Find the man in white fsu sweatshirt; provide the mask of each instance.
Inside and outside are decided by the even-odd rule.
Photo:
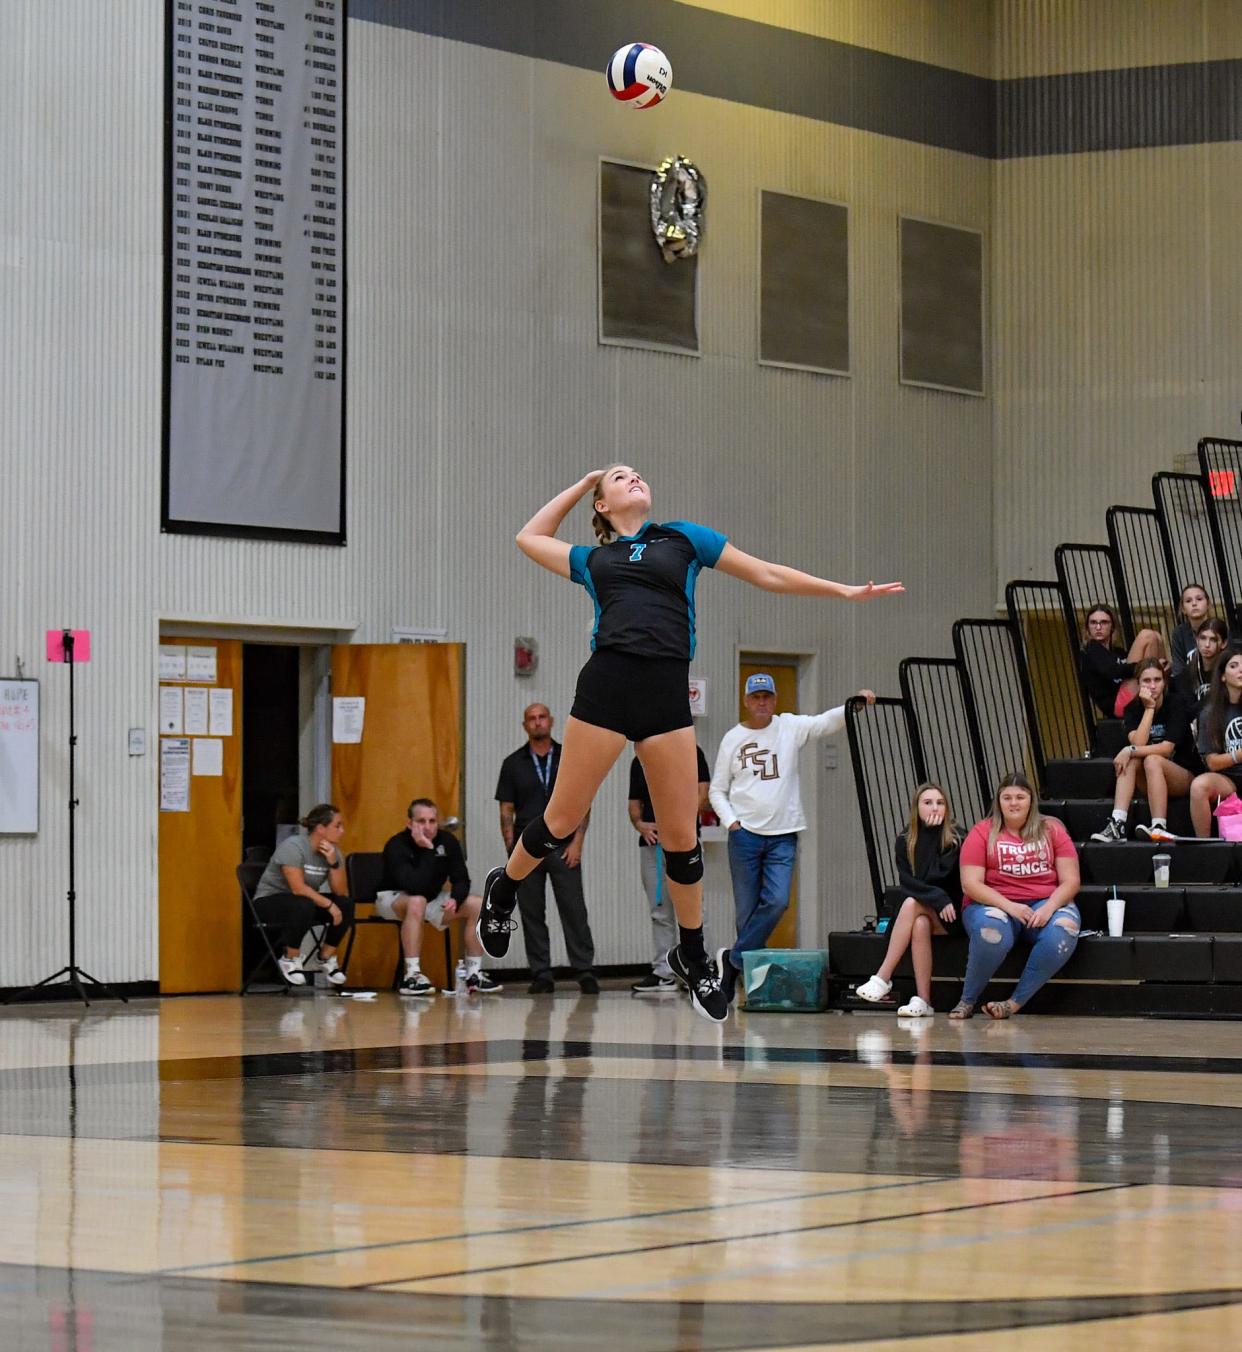
[[[717,955],[723,992],[732,999],[744,952],[763,948],[788,906],[799,833],[807,827],[799,792],[798,752],[809,739],[830,736],[845,726],[844,704],[814,716],[776,713],[776,686],[771,674],[756,673],[746,679],[744,701],[748,716],[725,735],[719,748],[709,791],[711,806],[728,832],[728,850],[737,924],[737,938],[731,949],[721,948]],[[875,693],[864,689],[858,695],[872,705]]]

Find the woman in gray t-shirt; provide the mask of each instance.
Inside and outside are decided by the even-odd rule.
[[[344,831],[342,816],[334,804],[319,804],[300,821],[307,834],[287,838],[277,847],[256,888],[255,907],[262,920],[279,925],[286,955],[278,960],[282,977],[291,985],[304,986],[307,979],[299,956],[302,939],[312,927],[326,923],[328,927],[320,951],[327,980],[334,986],[344,985],[347,975],[337,962],[336,951],[342,935],[353,926],[354,903],[348,898],[344,861],[338,847]]]

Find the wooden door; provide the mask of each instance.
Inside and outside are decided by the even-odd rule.
[[[242,654],[239,640],[160,639],[161,647],[188,649],[215,653],[215,680],[196,679],[193,665],[188,678],[162,681],[161,685],[182,690],[183,738],[190,742],[189,810],[158,812],[159,946],[159,979],[161,994],[235,990],[240,987],[242,909],[235,869],[241,858],[241,738]],[[210,703],[210,690],[231,690],[231,719],[225,736],[217,706],[216,738],[184,732],[186,691],[199,692],[190,698]],[[195,774],[195,741],[220,741],[223,761],[220,775]],[[164,734],[162,723],[155,750],[162,760],[163,744],[177,739],[177,734]],[[207,757],[199,758],[199,768],[207,768]]]
[[[760,656],[749,655],[739,662],[738,693],[739,720],[746,719],[747,713],[744,702],[745,680],[756,672],[765,672],[773,676],[777,692],[777,712],[798,713],[798,667],[787,659],[765,660]],[[767,946],[773,948],[796,948],[798,935],[797,914],[798,910],[797,871],[795,867],[788,908],[770,937]]]
[[[332,744],[332,799],[343,815],[346,833],[342,845],[346,853],[381,850],[388,839],[405,825],[408,805],[417,796],[435,800],[442,820],[463,813],[464,644],[337,645],[332,652],[332,698],[362,696],[365,701],[361,742]],[[390,985],[398,942],[390,926],[359,927],[349,970],[349,985],[385,989]],[[451,984],[446,968],[443,936],[431,927],[425,929],[421,964],[430,981],[442,987]],[[460,925],[454,927],[455,956],[460,956]],[[471,877],[475,890],[481,890],[482,877]],[[358,915],[372,914],[372,908],[364,905]],[[464,826],[457,834],[465,845]]]

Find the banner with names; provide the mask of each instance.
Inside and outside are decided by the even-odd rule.
[[[345,180],[345,60],[347,0],[168,0],[168,134],[163,526],[171,531],[344,542]]]

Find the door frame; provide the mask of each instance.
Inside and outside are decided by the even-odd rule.
[[[802,802],[809,828],[801,834],[796,868],[800,901],[797,918],[797,943],[800,948],[824,946],[819,942],[820,820],[820,779],[821,753],[814,762],[814,773],[800,775]],[[749,644],[735,643],[731,681],[730,726],[736,721],[737,675],[743,660],[751,664],[768,657],[795,668],[799,711],[818,713],[819,666],[820,656],[818,652],[769,644]],[[815,916],[811,916],[806,899],[816,897]]]

